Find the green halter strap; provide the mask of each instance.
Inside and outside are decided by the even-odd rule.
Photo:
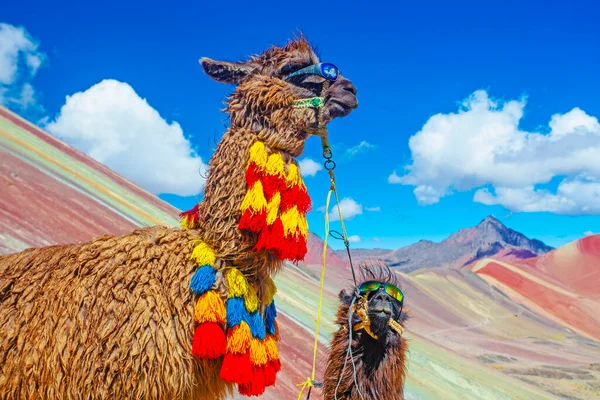
[[[324,105],[324,98],[322,97],[314,97],[312,98],[307,98],[296,100],[292,104],[294,108],[322,108]]]

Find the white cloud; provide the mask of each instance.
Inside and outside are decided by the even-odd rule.
[[[490,99],[486,91],[476,91],[464,101],[457,113],[433,115],[425,124],[421,130],[411,137],[409,144],[412,152],[413,164],[406,167],[406,175],[400,176],[394,171],[388,178],[388,182],[415,186],[414,193],[420,204],[433,204],[454,191],[466,191],[479,188],[474,195],[474,201],[486,204],[499,204],[513,211],[547,211],[562,214],[600,214],[600,122],[577,107],[566,113],[553,115],[547,128],[539,132],[530,132],[519,129],[519,123],[523,115],[526,103],[525,99],[506,101]],[[546,184],[556,177],[562,179],[554,192],[538,186]]]
[[[34,40],[25,28],[19,27],[4,23],[0,23],[0,104],[24,110],[36,104],[36,93],[30,82],[36,74],[38,70],[46,59],[46,55],[42,52],[38,50],[40,44]]]
[[[350,157],[357,155],[362,152],[375,149],[377,147],[376,146],[365,141],[361,141],[358,145],[352,147],[346,150],[346,155]]]
[[[301,171],[302,176],[312,176],[316,175],[317,172],[323,169],[322,165],[309,158],[305,158],[299,162],[299,166]]]
[[[365,207],[365,210],[369,212],[379,212],[381,211],[381,207],[377,206],[378,207]]]
[[[375,242],[381,242],[381,239],[377,237],[376,237],[372,239],[374,243]]]
[[[57,118],[46,126],[49,131],[154,194],[171,193],[185,196],[198,194],[206,180],[199,173],[206,171],[206,166],[191,148],[190,142],[186,139],[179,124],[174,121],[170,124],[126,83],[106,79],[84,91],[68,96]]]
[[[392,171],[394,172],[388,177],[388,183],[395,184],[399,184],[403,183],[403,182],[402,178],[398,175],[397,175],[396,171]]]
[[[340,202],[340,207],[343,219],[346,220],[350,220],[354,218],[354,217],[363,213],[363,206],[359,204],[351,198],[343,198]],[[329,213],[329,218],[331,222],[339,220],[339,214],[338,209],[336,204],[331,209]]]
[[[361,238],[357,235],[353,235],[347,238],[350,243],[357,243],[361,242]]]
[[[591,231],[585,231],[584,234],[584,236],[588,236],[595,235],[595,233]]]

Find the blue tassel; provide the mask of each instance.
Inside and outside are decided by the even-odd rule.
[[[240,324],[242,320],[248,320],[248,314],[245,308],[244,302],[243,298],[237,297],[227,299],[226,310],[227,326],[230,328]]]
[[[216,277],[216,273],[215,269],[211,266],[206,265],[200,267],[196,272],[192,278],[190,284],[190,288],[195,294],[199,296],[205,293],[212,287],[215,282]]]
[[[262,319],[260,314],[258,312],[254,312],[249,314],[245,320],[249,326],[253,337],[257,338],[261,340],[264,340],[266,336],[265,326]]]
[[[277,313],[274,300],[266,307],[265,312],[265,326],[267,333],[273,335],[276,333],[275,324],[275,319],[277,315]]]

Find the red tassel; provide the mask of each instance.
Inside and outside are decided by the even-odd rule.
[[[307,246],[306,241],[303,236],[298,233],[294,236],[286,236],[283,241],[279,246],[279,252],[278,257],[282,259],[286,259],[291,261],[298,262],[303,260],[307,252]]]
[[[239,385],[238,390],[240,394],[247,396],[258,396],[264,393],[265,389],[265,378],[264,371],[262,367],[252,366],[252,380],[249,384],[245,384]]]
[[[276,376],[277,372],[272,364],[272,362],[268,362],[263,366],[264,372],[264,376],[265,386],[271,386],[275,384],[276,380]]]
[[[281,197],[280,210],[284,211],[296,205],[299,212],[305,214],[311,210],[311,200],[309,196],[305,186],[296,185],[286,190],[281,193]]]
[[[225,334],[222,328],[217,324],[212,322],[209,322],[198,325],[196,328],[192,344],[192,352],[196,357],[206,359],[212,359],[217,358],[225,354],[226,344]]]
[[[248,384],[253,380],[252,366],[250,360],[250,355],[248,351],[247,353],[242,355],[229,353],[225,354],[220,372],[220,378],[226,381],[240,384],[241,385]]]
[[[284,230],[283,225],[280,218],[276,218],[275,222],[271,225],[266,227],[261,233],[254,248],[255,251],[266,250],[270,250],[274,252],[277,257],[277,252],[281,247],[285,245],[284,236]]]
[[[248,167],[245,176],[246,181],[248,188],[251,188],[255,182],[259,180],[263,174],[262,173],[254,162],[252,162]]]
[[[199,204],[196,204],[193,208],[187,211],[184,211],[179,214],[180,219],[186,219],[187,221],[186,227],[190,228],[190,229],[197,226],[199,219]]]
[[[262,184],[266,199],[269,201],[275,192],[282,192],[286,191],[286,182],[284,178],[277,176],[269,174],[265,174],[261,179]]]
[[[264,228],[266,220],[266,212],[262,211],[257,213],[248,210],[243,213],[238,225],[239,229],[246,229],[255,232],[260,232]]]
[[[281,363],[279,359],[275,360],[273,360],[267,363],[273,368],[273,369],[275,372],[276,373],[280,371],[281,369]]]

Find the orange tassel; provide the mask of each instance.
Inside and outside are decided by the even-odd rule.
[[[212,322],[220,324],[226,324],[226,312],[224,303],[219,294],[215,290],[211,290],[200,296],[194,309],[194,320],[199,323]]]
[[[227,345],[226,349],[227,353],[240,354],[245,354],[249,352],[251,344],[252,337],[250,329],[248,325],[244,320],[238,325],[233,328],[228,330],[227,337]]]

